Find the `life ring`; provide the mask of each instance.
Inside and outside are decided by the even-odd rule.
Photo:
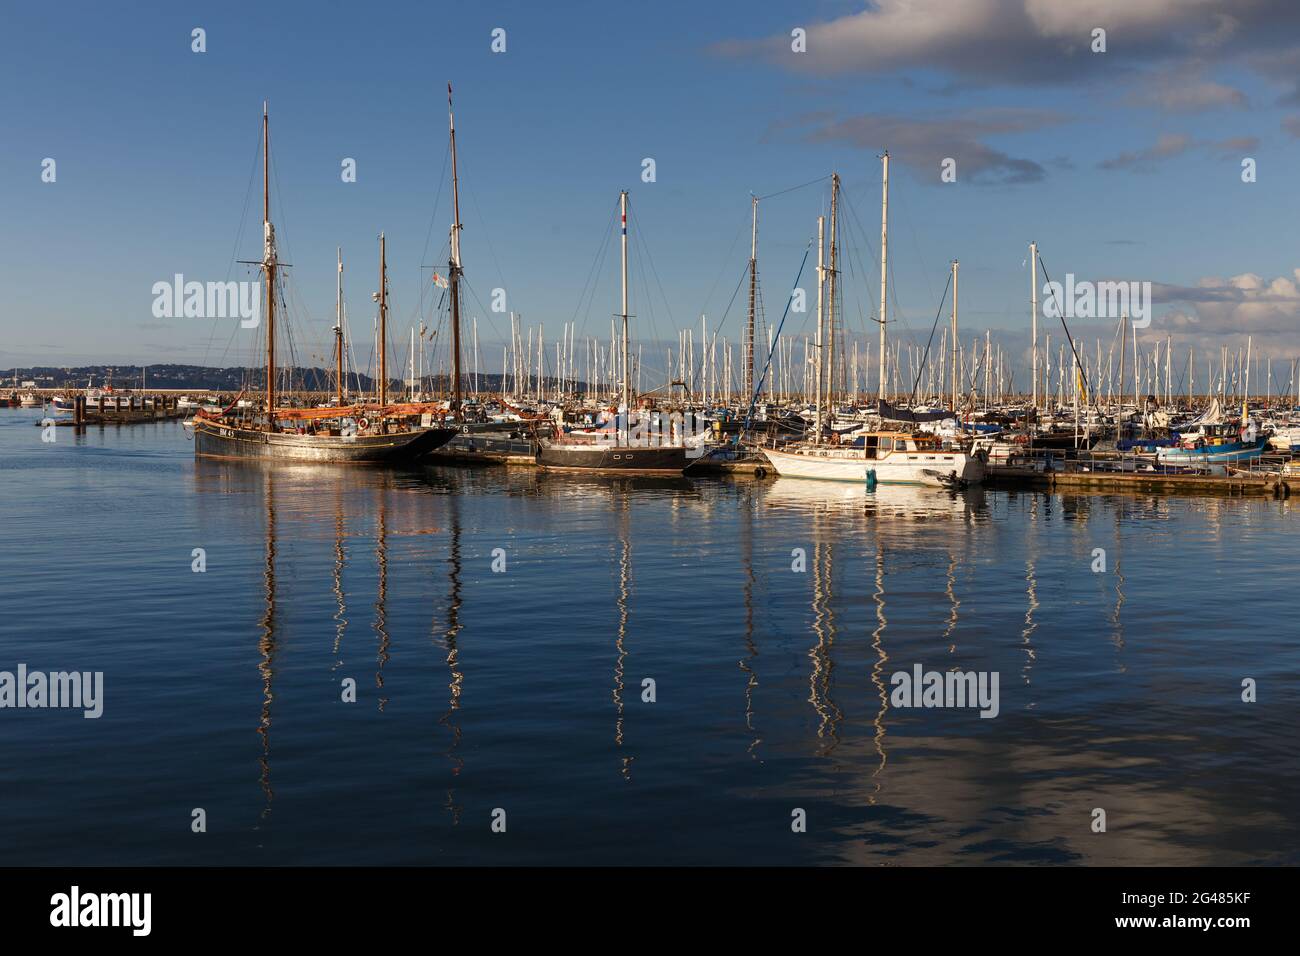
[[[360,430],[364,430],[368,428],[370,423],[367,418],[362,418],[357,421],[357,425]]]

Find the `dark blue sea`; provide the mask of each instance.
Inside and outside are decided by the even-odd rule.
[[[103,716],[87,720],[78,709],[0,708],[0,842],[7,864],[1181,864],[1300,863],[1300,639],[1295,596],[1300,503],[1255,499],[866,488],[790,480],[573,478],[506,468],[291,466],[198,460],[180,423],[58,432],[42,443],[37,410],[0,410],[0,670],[103,672]],[[894,706],[891,674],[922,669],[999,675],[999,711]]]

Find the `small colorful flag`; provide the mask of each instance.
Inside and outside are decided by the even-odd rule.
[[[449,280],[435,272],[432,277],[432,281],[435,286],[445,289],[449,287]]]

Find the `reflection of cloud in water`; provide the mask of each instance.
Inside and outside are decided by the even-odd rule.
[[[919,486],[897,485],[880,485],[873,491],[867,491],[865,485],[778,477],[763,489],[762,500],[767,506],[813,513],[828,513],[918,520],[976,520],[986,511],[983,489],[975,488],[962,492]]]
[[[1293,861],[1294,699],[1286,697],[1287,649],[1257,629],[1232,633],[1231,611],[1248,578],[1231,560],[1260,540],[1284,558],[1288,503],[879,487],[783,479],[764,481],[597,479],[506,471],[386,470],[201,461],[190,472],[199,532],[243,544],[242,561],[224,564],[246,606],[238,688],[249,693],[251,661],[263,685],[240,711],[241,729],[258,718],[261,795],[247,779],[240,786],[269,808],[272,704],[279,752],[314,753],[323,769],[338,729],[308,707],[294,665],[311,659],[335,682],[358,666],[383,672],[384,727],[356,729],[356,739],[383,761],[400,745],[431,751],[434,760],[411,762],[419,796],[451,827],[485,781],[497,786],[522,766],[541,787],[543,760],[564,759],[576,794],[601,807],[619,840],[646,818],[629,804],[671,755],[701,774],[654,797],[718,862],[799,862],[760,838],[737,852],[689,826],[692,813],[725,816],[738,801],[770,799],[810,808],[808,846],[818,860],[876,864],[1047,863],[1190,865]],[[1002,715],[892,709],[889,676],[914,664],[1001,672]],[[641,664],[656,654],[680,657],[679,708],[642,711],[635,695]],[[1183,562],[1210,600],[1196,621],[1169,606],[1170,570]],[[1271,680],[1271,698],[1241,717],[1231,704],[1241,672]],[[1283,619],[1284,592],[1250,592],[1269,619]],[[486,572],[488,548],[509,544],[511,575]],[[807,548],[807,575],[790,574],[790,548]],[[1109,574],[1090,573],[1091,549],[1107,548]],[[563,676],[531,684],[519,676],[539,665]],[[725,721],[734,737],[716,749],[709,722]],[[1091,833],[1092,807],[1107,810],[1109,833]],[[609,862],[598,841],[584,845],[585,861]],[[551,823],[568,853],[575,842],[557,816]],[[406,851],[380,842],[374,861]],[[659,723],[650,737],[634,733],[652,715]],[[619,774],[606,758],[611,728]],[[635,780],[628,772],[633,744],[640,762]]]
[[[1050,740],[1021,739],[1009,747],[1005,735],[929,737],[890,732],[889,762],[877,776],[878,759],[872,737],[860,734],[841,740],[834,780],[835,802],[842,807],[869,807],[850,822],[836,823],[824,849],[830,857],[849,864],[1075,864],[1128,866],[1201,866],[1251,862],[1258,854],[1225,847],[1286,826],[1285,819],[1266,810],[1225,819],[1214,796],[1189,787],[1172,787],[1160,771],[1170,752],[1192,743],[1186,736],[1155,734],[1095,739],[1096,729],[1081,720],[1055,723]],[[793,780],[789,800],[814,804],[827,798],[830,783]],[[1107,833],[1091,832],[1093,807],[1107,810]]]

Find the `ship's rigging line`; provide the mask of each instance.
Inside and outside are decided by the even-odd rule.
[[[422,269],[427,268],[437,268],[437,266],[425,266],[429,246],[440,208],[443,187],[445,186],[447,168],[450,156],[450,139],[448,141],[444,154],[444,163],[437,190],[435,194],[435,204],[430,218],[425,241],[421,256]],[[419,308],[423,314],[425,286],[421,273],[419,281]]]
[[[916,371],[916,375],[909,399],[909,409],[916,401],[916,391],[928,360],[929,351],[933,341],[933,337],[943,312],[943,308],[947,298],[948,292],[951,287],[952,276],[950,272],[927,343],[922,358]]]
[[[748,432],[754,406],[758,394],[760,394],[771,366],[773,356],[779,342],[782,329],[794,298],[794,290],[798,288],[801,277],[809,256],[814,240],[810,236],[803,258],[780,321],[773,337],[773,342],[764,366],[763,372],[755,386],[754,392],[751,396],[744,427],[740,435]],[[736,438],[736,443],[739,444],[740,434]]]
[[[582,310],[582,300],[587,298],[587,292],[592,283],[592,276],[603,266],[610,244],[607,238],[602,238],[580,298],[578,306],[575,310],[573,321],[576,325],[578,313]],[[461,279],[462,286],[477,305],[482,313],[491,334],[504,339],[492,318],[492,314],[482,301],[474,287],[462,272]],[[448,297],[444,291],[433,305],[433,311],[439,313],[430,337],[436,342],[438,334],[444,331],[447,317],[443,309]],[[543,373],[553,357],[547,353],[543,353],[543,367],[538,373]],[[491,253],[497,266],[498,275],[504,282],[504,276],[495,257],[495,253]],[[587,306],[587,316],[594,302],[594,288],[592,288],[592,299]],[[422,280],[421,287],[423,293],[424,284]],[[503,370],[503,374],[508,374],[508,370]],[[423,306],[421,306],[421,315],[423,315]],[[443,250],[448,248],[444,243]],[[471,199],[475,202],[477,210],[476,199]],[[445,334],[442,341],[446,341]]]
[[[779,196],[823,182],[831,177],[827,175],[823,175],[807,182],[768,194],[757,197],[759,201],[762,201]]]
[[[297,285],[290,280],[292,273],[288,272],[294,258],[288,237],[292,234],[283,200],[284,192],[281,187],[278,175],[278,164],[272,160],[270,171],[275,187],[273,203],[277,210],[274,221],[279,224],[276,231],[277,261],[282,250],[289,262],[279,261],[279,269],[283,269],[278,297],[283,308],[282,315],[284,319],[283,330],[285,338],[287,362],[282,367],[288,393],[293,393],[293,371],[299,364],[295,330],[295,317],[300,318],[304,327],[310,329],[312,325],[311,315],[302,300],[296,293]],[[287,292],[293,292],[294,310],[290,310]],[[314,385],[320,386],[320,370],[315,368],[314,373],[317,377]],[[308,385],[304,377],[299,384],[304,388]]]
[[[740,277],[726,308],[711,330],[711,336],[702,344],[706,354],[710,351],[710,342],[715,342],[728,316],[738,294],[749,274],[749,264],[747,259]],[[770,193],[754,197],[760,202],[825,182],[830,176],[824,175],[807,182]],[[751,224],[750,217],[746,216],[742,219],[722,262],[730,261],[736,245],[741,235]],[[701,313],[707,316],[708,306],[725,271],[720,269],[706,297]],[[756,294],[761,298],[761,284]],[[703,367],[698,370],[698,375],[703,376]]]
[[[860,251],[850,243],[846,257],[851,268],[855,257],[865,281],[878,280],[878,268],[874,264],[879,258],[873,245],[867,237],[858,215],[849,195],[849,191],[841,187],[841,197],[845,207],[849,213],[848,221],[849,225],[848,234],[852,237],[854,227],[863,245],[873,257],[873,266],[867,267],[862,264]],[[895,289],[891,287],[889,291],[894,295]],[[897,314],[897,303],[895,299],[895,306]],[[863,333],[867,331],[864,326]]]
[[[645,309],[644,320],[650,324],[652,335],[636,340],[641,347],[636,350],[635,358],[630,348],[628,361],[633,367],[627,371],[631,380],[637,383],[644,368],[641,364],[644,360],[644,344],[646,340],[657,344],[652,298],[649,284],[650,270],[647,266],[646,254],[642,247],[645,243],[628,241],[634,260],[629,287],[629,318],[643,319],[639,306],[644,303]],[[671,359],[664,368],[665,385],[672,381]],[[632,204],[629,200],[629,241],[633,235]],[[638,228],[634,234],[639,238],[642,233]],[[638,391],[634,383],[632,391]],[[658,349],[652,349],[652,358],[654,353]]]
[[[601,239],[595,253],[571,320],[576,325],[581,311],[584,328],[589,321],[598,282],[597,277],[602,269],[611,244],[610,235],[618,208],[617,201],[612,207],[609,217],[601,231]],[[587,298],[587,306],[584,312],[582,302]]]
[[[434,345],[434,359],[437,360],[437,349],[446,337],[438,338],[450,320],[449,310],[443,311],[449,304],[449,291],[444,288],[430,305],[429,324],[427,328],[429,341]],[[424,309],[426,285],[421,275],[420,301],[417,306],[417,313],[412,319],[418,318],[423,325],[425,316]],[[445,260],[450,258],[450,238],[440,246],[439,258]],[[426,268],[436,269],[437,266],[422,266],[421,272]],[[463,272],[461,278],[462,284],[467,285]],[[422,253],[421,262],[426,257]]]
[[[867,319],[863,313],[861,297],[857,295],[853,283],[847,279],[869,281],[872,273],[862,266],[859,250],[849,241],[842,246],[845,250],[844,260],[845,266],[841,271],[847,278],[837,283],[838,310],[840,317],[840,328],[843,334],[843,344],[835,367],[842,388],[845,382],[850,339],[850,330],[843,317],[850,311],[855,311],[859,323],[858,327],[851,330],[857,335],[859,327],[865,337]],[[848,238],[852,238],[851,228],[848,232]],[[855,268],[855,257],[858,261]]]
[[[225,281],[229,281],[237,260],[239,245],[242,240],[252,193],[254,188],[261,145],[261,134],[260,129],[254,140],[253,155],[239,225],[235,234],[234,245],[227,269]],[[215,318],[211,321],[209,338],[203,356],[203,364],[206,365],[218,326]],[[231,332],[221,356],[223,363],[229,353],[239,328],[237,323]]]
[[[716,341],[717,335],[721,331],[721,327],[729,314],[737,296],[745,281],[749,274],[749,263],[746,261],[739,280],[730,300],[726,308],[713,329],[713,341]],[[706,341],[704,349],[708,350],[708,344]]]
[[[597,278],[603,268],[609,249],[612,244],[610,237],[614,221],[618,211],[617,201],[611,208],[610,215],[601,231],[601,238],[594,255],[570,321],[574,328],[575,338],[579,330],[579,318],[580,314],[583,334],[590,339],[590,333],[586,331],[599,282]],[[514,329],[512,324],[512,349],[516,346],[513,341]],[[530,383],[522,383],[526,390]],[[592,383],[587,383],[588,388],[592,388]],[[582,306],[586,299],[586,309]],[[503,375],[508,374],[503,369]]]
[[[293,371],[300,363],[293,319],[295,312],[306,316],[305,321],[310,323],[310,317],[297,295],[293,296],[294,310],[290,310],[290,300],[286,293],[296,288],[290,284],[289,273],[283,272],[274,293],[280,305],[284,324],[282,329],[285,339],[287,361],[278,368],[284,379],[287,393],[293,391]],[[262,145],[260,132],[255,143],[255,149],[234,246],[225,281],[229,281],[247,223],[249,206],[256,179],[258,154]],[[291,258],[292,254],[285,239],[290,231],[286,226],[287,218],[281,198],[277,166],[273,161],[270,165],[275,187],[276,220],[282,225],[277,230],[277,245],[282,245],[286,254]],[[228,356],[241,325],[234,325],[221,356],[222,360]],[[204,364],[208,359],[216,328],[215,323],[204,353]],[[243,379],[246,386],[251,383],[250,368],[246,366]],[[287,269],[290,264],[281,261],[280,268]],[[319,370],[312,370],[319,377]],[[305,378],[300,384],[306,386]]]
[[[484,305],[478,295],[477,291],[466,279],[464,273],[461,273],[461,285],[468,290],[473,299],[478,305],[493,336],[499,336],[499,332],[491,317],[492,313]],[[464,329],[461,334],[464,335]]]
[[[891,218],[907,226],[913,246],[913,252],[923,280],[929,288],[929,293],[933,295],[934,282],[930,276],[926,267],[926,257],[922,255],[915,227],[915,221],[901,208],[904,203],[910,200],[905,191],[899,190],[891,198],[891,204],[897,211],[897,215],[891,210]],[[896,283],[891,261],[891,270],[890,279],[891,283]]]
[[[897,296],[898,283],[894,266],[894,257],[891,256],[888,264],[889,270],[888,293],[893,304],[894,319],[896,334],[905,335],[913,346],[919,345],[915,337],[915,333],[904,320],[904,313]],[[874,246],[869,239],[852,202],[848,194],[848,190],[842,189],[841,195],[848,210],[851,227],[855,226],[863,244],[873,257],[873,265],[869,268],[863,268],[864,274],[870,279],[879,280],[879,270],[874,264],[874,259],[878,259]],[[880,317],[875,317],[871,320],[878,324]],[[891,203],[897,202],[891,198]],[[859,263],[861,268],[860,254]]]
[[[979,380],[983,371],[985,362],[985,350],[977,349],[978,359],[974,363],[968,379],[964,384],[963,397],[967,402],[966,407],[973,412],[978,399],[979,389]],[[955,409],[954,414],[959,414]]]
[[[646,307],[646,321],[650,324],[652,341],[655,324],[651,291],[649,280],[652,276],[671,319],[671,308],[653,260],[646,246],[644,228],[629,206],[628,229],[643,241],[630,244],[637,268],[633,270],[633,278],[628,298],[633,298],[637,290],[636,283],[640,282],[641,299]],[[610,247],[613,243],[613,231],[611,227],[619,210],[616,203],[602,233],[602,238],[595,254],[571,320],[578,332],[578,319],[581,314],[583,331],[588,324],[600,282],[598,278],[603,268]],[[541,375],[554,357],[543,353],[542,367],[537,371]],[[636,315],[629,302],[629,317]]]
[[[493,264],[496,269],[501,288],[506,288],[507,284],[497,256],[495,252],[495,248],[491,241],[491,231],[488,227],[486,221],[477,202],[477,194],[464,182],[463,177],[460,186],[461,192],[468,196],[478,217],[484,243],[487,248]]]
[[[1117,325],[1111,341],[1109,350],[1111,358],[1113,358],[1115,346],[1120,337],[1123,327],[1122,319]]]
[[[440,341],[438,335],[444,331],[448,316],[442,311],[448,300],[445,290],[430,307],[430,313],[436,313],[436,321],[431,314],[429,337],[434,344],[434,362],[437,358],[440,342],[448,342],[449,336],[443,335]],[[485,219],[477,202],[476,193],[468,189],[462,181],[462,190],[469,198],[483,228],[484,240],[497,272],[501,289],[506,287],[505,279],[487,228]],[[491,335],[505,340],[492,317],[492,311],[485,306],[474,287],[470,284],[464,272],[460,274],[461,287],[467,291],[477,305]],[[446,176],[446,167],[450,152],[449,144],[438,190],[439,201],[435,205],[421,258],[422,263],[426,260],[430,240],[440,204],[441,195]],[[413,328],[417,319],[423,324],[425,312],[425,291],[428,283],[420,276],[419,303],[409,320]],[[469,360],[472,367],[477,367],[480,355],[470,355]],[[440,268],[434,265],[422,266],[420,270]],[[449,251],[449,242],[442,244],[441,250]],[[507,370],[503,369],[502,376],[507,375]]]
[[[1039,253],[1038,258],[1048,289],[1056,306],[1061,323],[1071,347],[1076,365],[1077,373],[1081,377],[1084,388],[1085,401],[1087,405],[1086,396],[1092,392],[1088,379],[1086,364],[1080,360],[1073,337],[1065,322],[1064,309],[1056,297],[1055,289],[1051,282],[1041,253]]]
[[[722,261],[724,265],[718,272],[701,308],[701,314],[707,316],[709,306],[726,269],[725,263],[730,262],[740,235],[751,226],[750,217],[746,216],[742,219]]]
[[[889,274],[888,293],[892,302],[894,313],[895,337],[904,337],[914,347],[920,347],[914,332],[906,322],[906,317],[897,296],[899,285],[896,275],[894,257],[891,256],[888,264]],[[841,189],[841,195],[848,210],[851,227],[856,227],[861,240],[874,257],[874,247],[868,237],[847,190]],[[914,225],[904,217],[908,224],[910,233],[922,274],[923,281],[933,289],[933,283],[924,265],[925,259],[920,255]],[[872,268],[862,270],[867,277],[879,279],[878,269],[873,264]],[[898,363],[888,360],[890,365],[895,367],[895,371],[901,373],[901,356]],[[891,204],[897,204],[897,197],[891,197]],[[879,317],[873,317],[872,321],[879,324]]]
[[[846,189],[841,188],[841,198],[848,213],[845,221],[849,224],[845,230],[848,240],[844,246],[848,274],[856,279],[860,274],[864,282],[878,281],[878,269],[874,263],[878,258]],[[872,345],[866,329],[867,317],[862,311],[861,300],[853,294],[853,285],[846,281],[837,286],[842,329],[846,331],[835,372],[839,375],[842,388],[844,384],[849,341],[848,329],[842,320],[845,310],[844,302],[851,297],[856,305],[862,332],[852,330],[866,338],[868,347]],[[861,251],[854,243],[854,227],[861,242],[873,258],[871,266],[864,266],[861,259]],[[890,282],[889,293],[893,296],[895,315],[901,317],[903,313],[897,299],[897,283]],[[905,324],[903,330],[915,342],[912,331]],[[874,305],[876,300],[873,296],[868,299]],[[873,316],[870,321],[878,324],[878,320]],[[857,263],[857,271],[853,270],[855,259]]]
[[[650,338],[641,337],[642,341],[655,341],[657,337],[657,324],[655,319],[653,299],[650,293],[648,278],[653,276],[665,309],[668,323],[672,323],[672,309],[657,271],[650,248],[650,243],[635,207],[629,204],[629,227],[640,241],[633,244],[638,263],[648,263],[649,269],[641,268],[641,279],[645,294],[646,318],[650,325]],[[664,370],[666,378],[670,378],[673,371],[669,368]]]

